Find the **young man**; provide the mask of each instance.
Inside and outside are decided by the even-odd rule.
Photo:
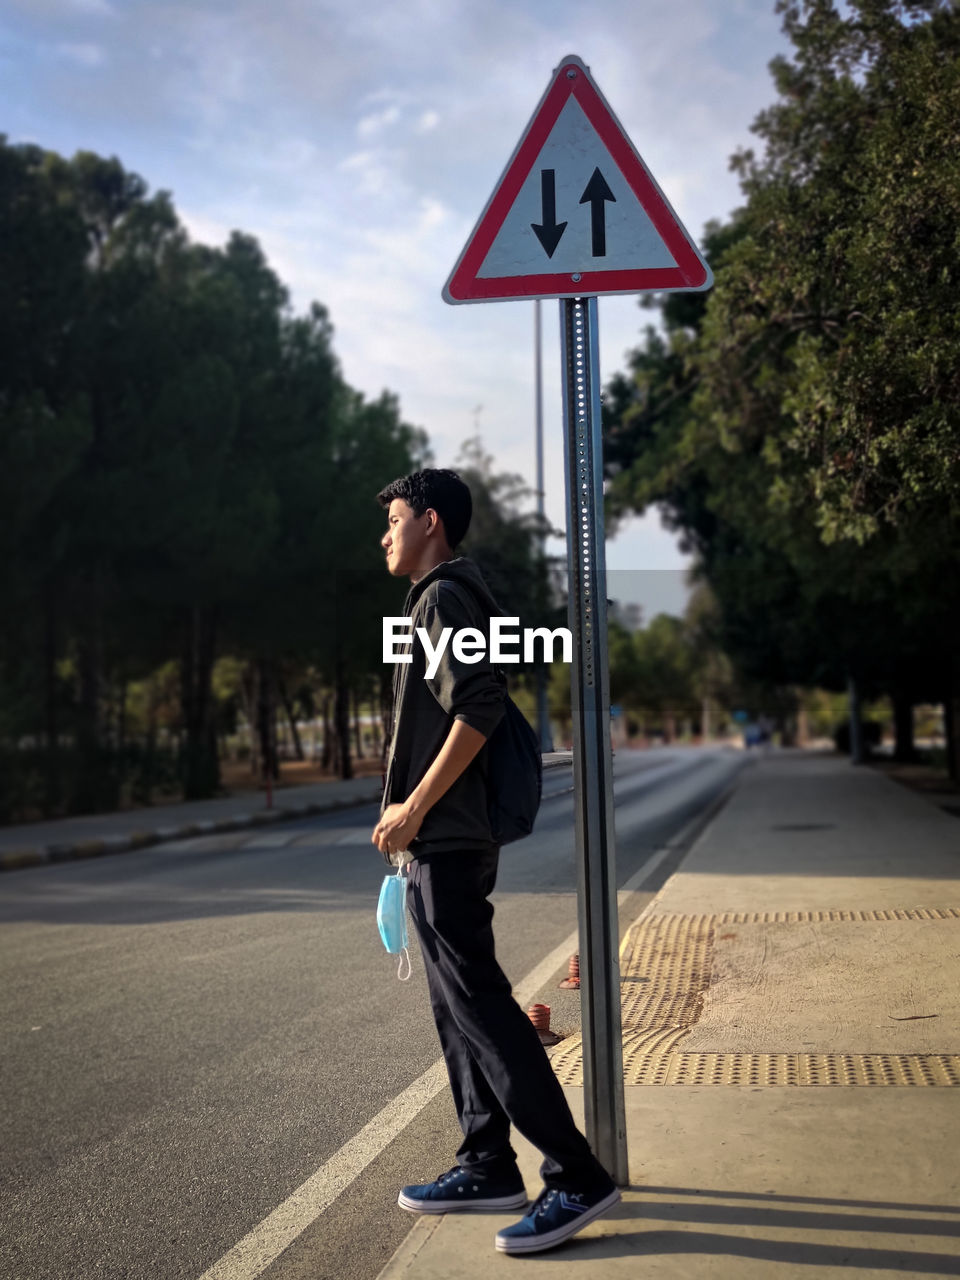
[[[621,1195],[575,1125],[563,1093],[531,1021],[513,999],[510,984],[496,961],[489,896],[495,885],[499,851],[492,839],[487,813],[485,744],[503,714],[504,689],[486,655],[471,664],[458,659],[450,642],[429,680],[423,644],[414,640],[410,662],[396,665],[394,683],[394,726],[381,814],[371,839],[390,861],[409,861],[407,900],[420,940],[431,1002],[463,1138],[454,1168],[431,1183],[403,1187],[398,1204],[413,1213],[520,1210],[529,1203],[508,1136],[511,1123],[544,1154],[541,1173],[545,1188],[524,1218],[496,1234],[495,1248],[508,1253],[537,1252],[558,1245],[615,1204]],[[434,651],[443,628],[476,628],[487,636],[490,616],[501,613],[472,560],[453,554],[469,527],[472,505],[469,488],[450,470],[424,470],[394,481],[377,495],[388,512],[388,529],[382,541],[389,573],[412,580],[403,613],[428,632]]]

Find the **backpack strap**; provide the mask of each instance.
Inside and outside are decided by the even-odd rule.
[[[438,580],[449,584],[460,594],[461,599],[468,598],[476,605],[489,622],[493,615],[488,612],[478,594],[470,589],[469,585],[454,577],[443,577]],[[508,679],[506,673],[501,665],[491,662],[490,666],[495,678],[505,691],[508,689]]]

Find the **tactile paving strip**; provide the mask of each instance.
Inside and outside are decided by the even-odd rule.
[[[924,1054],[682,1053],[678,1046],[699,1018],[709,980],[713,937],[717,929],[729,924],[900,920],[919,921],[960,919],[960,907],[868,911],[728,912],[712,915],[664,915],[647,917],[630,930],[621,949],[621,984],[624,1076],[625,1084],[849,1086],[960,1086],[960,1055]],[[582,1043],[580,1035],[563,1040],[550,1056],[561,1084],[583,1084]]]
[[[789,923],[839,921],[883,921],[906,920],[915,921],[953,919],[960,919],[960,907],[931,908],[919,907],[875,910],[784,911],[759,913],[725,912],[709,917],[716,925],[740,923]]]

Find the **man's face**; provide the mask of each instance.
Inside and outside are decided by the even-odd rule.
[[[394,576],[408,576],[417,572],[425,555],[428,541],[428,531],[435,525],[436,515],[430,509],[418,518],[405,500],[397,498],[392,500],[388,512],[388,530],[380,542],[385,551],[388,571]]]

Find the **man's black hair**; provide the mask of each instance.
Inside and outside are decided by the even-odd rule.
[[[425,469],[394,480],[377,494],[377,500],[383,508],[388,508],[394,499],[401,499],[409,505],[418,518],[428,509],[434,509],[442,521],[448,545],[453,551],[466,535],[472,516],[472,498],[469,488],[456,472],[448,469]]]

